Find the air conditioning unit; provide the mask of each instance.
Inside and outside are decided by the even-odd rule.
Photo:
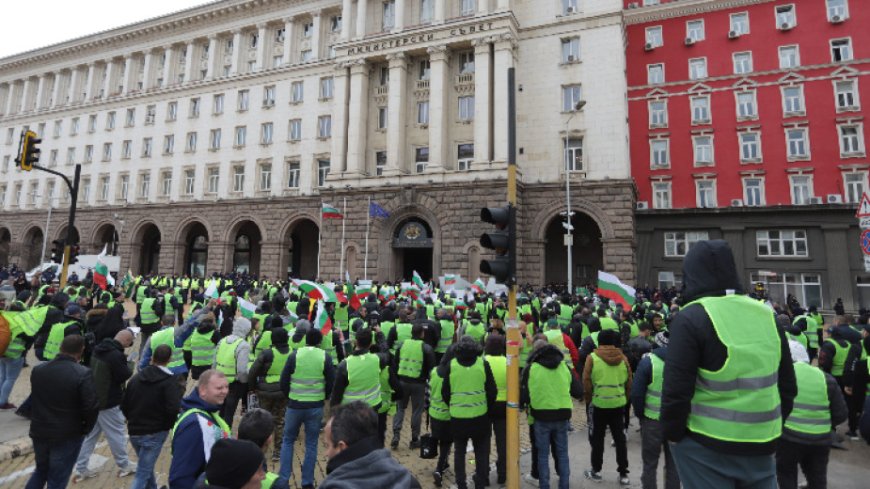
[[[740,35],[737,31],[732,31],[729,31],[728,36],[729,39],[736,39],[741,36]]]
[[[575,56],[573,55],[568,55],[567,60],[570,63],[575,61]]]
[[[628,6],[629,9],[635,9],[639,7],[639,3],[637,2],[630,2]]]
[[[576,10],[574,6],[568,6],[566,9],[566,14],[571,14],[575,13]]]
[[[646,201],[638,201],[636,204],[636,210],[648,210],[649,208],[649,203]]]
[[[650,51],[654,49],[655,47],[652,43],[648,42],[647,42],[644,47],[645,51]]]
[[[808,201],[809,204],[822,204],[822,198],[820,197],[811,197]]]
[[[830,19],[832,23],[842,23],[845,19],[838,15],[834,15]]]
[[[688,46],[694,45],[696,41],[692,38],[691,39],[690,37],[685,39],[685,45]]]
[[[731,207],[743,207],[744,204],[742,199],[732,199],[731,202]]]
[[[842,195],[838,194],[828,194],[826,198],[828,204],[841,204],[843,203],[843,199]]]
[[[780,30],[784,30],[783,31],[792,29],[794,27],[791,23],[787,22],[785,22],[780,25]]]

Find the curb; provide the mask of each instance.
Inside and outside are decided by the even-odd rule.
[[[15,458],[28,455],[33,452],[33,446],[29,437],[24,437],[4,442],[0,446],[0,462],[4,462]]]

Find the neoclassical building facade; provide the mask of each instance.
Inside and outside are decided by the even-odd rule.
[[[83,165],[75,233],[84,252],[98,252],[106,243],[133,272],[197,273],[247,270],[271,277],[367,277],[382,280],[408,277],[414,269],[427,276],[455,273],[476,279],[481,256],[479,209],[506,202],[508,68],[516,68],[521,283],[564,282],[568,271],[562,224],[569,179],[574,229],[574,280],[594,279],[597,269],[609,270],[632,282],[635,274],[634,207],[637,196],[629,174],[625,61],[621,3],[617,0],[545,0],[530,2],[514,0],[223,0],[0,60],[0,263],[38,264],[42,242],[65,235],[69,195],[63,182],[46,172],[23,172],[14,165],[20,131],[30,128],[43,138],[40,164],[71,176],[75,164]],[[345,221],[319,219],[323,201],[345,212]],[[390,217],[369,218],[369,200],[385,208]]]

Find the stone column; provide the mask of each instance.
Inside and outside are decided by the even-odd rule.
[[[15,80],[8,83],[7,99],[6,97],[4,112],[2,112],[6,115],[11,115],[13,110],[14,105],[15,93]]]
[[[350,23],[352,15],[352,0],[343,0],[342,7],[342,17],[341,40],[346,41],[350,39],[351,27]]]
[[[434,6],[433,19],[433,24],[439,24],[444,22],[445,18],[445,0],[435,0]],[[431,153],[431,147],[430,149],[430,155]]]
[[[163,83],[162,87],[167,87],[175,84],[172,78],[174,71],[173,69],[176,62],[175,57],[175,49],[170,45],[163,48],[165,55],[162,78],[163,78]]]
[[[350,84],[348,130],[347,171],[348,175],[360,175],[366,173],[366,159],[369,82],[369,67],[365,60],[357,60],[350,66]]]
[[[114,94],[114,90],[116,75],[117,65],[112,58],[105,61],[105,76],[104,83],[102,88],[103,92],[103,97],[108,98]]]
[[[429,150],[430,160],[426,171],[439,172],[449,167],[448,160],[450,154],[447,128],[448,128],[447,118],[448,110],[447,94],[449,93],[449,51],[447,46],[436,46],[428,48],[430,60],[429,111]]]
[[[153,88],[154,82],[154,78],[153,74],[154,68],[154,53],[151,49],[145,52],[144,61],[142,87],[142,91],[147,91]]]
[[[60,90],[62,83],[62,76],[63,76],[61,71],[54,72],[54,83],[52,89],[51,100],[48,106],[51,108],[57,107],[60,103]]]
[[[129,94],[134,88],[136,72],[134,65],[134,59],[131,54],[124,57],[123,85],[121,95],[123,96]]]
[[[406,137],[405,122],[407,97],[406,92],[407,61],[404,53],[397,53],[387,56],[389,67],[388,125],[387,138],[387,161],[385,173],[394,174],[407,171],[406,156]]]
[[[215,78],[219,72],[219,68],[218,64],[222,57],[219,52],[218,37],[216,34],[208,35],[208,57],[206,65],[206,79],[211,80]]]
[[[356,38],[364,38],[367,33],[367,12],[368,0],[358,0],[356,26]]]
[[[474,42],[475,64],[475,86],[474,143],[475,162],[487,162],[491,161],[490,149],[491,145],[490,94],[491,81],[490,64],[490,45],[487,39],[481,39]]]
[[[268,60],[266,58],[268,42],[268,33],[267,26],[264,22],[256,25],[258,32],[258,39],[256,55],[256,66],[258,71],[262,71],[266,69]]]
[[[494,73],[493,88],[493,100],[505,102],[493,104],[493,118],[494,126],[493,131],[494,151],[493,160],[501,162],[507,161],[508,145],[508,117],[507,102],[509,94],[507,83],[507,77],[508,69],[514,66],[514,40],[506,34],[495,43]]]
[[[87,65],[88,69],[86,79],[84,100],[86,101],[94,99],[95,94],[95,72],[96,70],[95,63],[92,62]]]
[[[394,26],[393,31],[395,32],[400,31],[404,29],[405,23],[405,0],[395,0],[395,13]]]
[[[81,77],[81,73],[79,67],[73,67],[70,71],[70,80],[67,92],[67,99],[66,103],[69,104],[76,102],[78,94],[80,91]]]
[[[347,155],[348,149],[347,145],[348,115],[348,66],[344,63],[335,65],[335,71],[333,79],[334,89],[332,124],[331,153],[331,163],[336,172],[345,172],[347,169]]]
[[[231,61],[231,67],[230,74],[233,75],[240,73],[240,65],[242,49],[242,33],[240,29],[232,30],[233,40],[233,51]]]
[[[284,64],[289,65],[294,63],[296,58],[295,47],[296,42],[295,35],[295,17],[284,18],[285,25],[284,46],[283,44],[284,58]]]
[[[313,29],[311,47],[313,60],[318,60],[323,59],[321,52],[322,24],[322,13],[319,11],[313,13]]]
[[[260,249],[260,275],[268,275],[274,277],[275,275],[274,271],[278,270],[281,254],[280,241],[262,241]]]
[[[46,75],[44,74],[38,77],[36,96],[35,110],[38,110],[44,106],[44,102],[45,92],[47,88],[46,85]]]
[[[195,61],[194,59],[196,43],[192,41],[186,45],[185,63],[184,70],[184,83],[190,83],[193,79]]]

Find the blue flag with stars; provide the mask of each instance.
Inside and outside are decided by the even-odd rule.
[[[370,217],[377,218],[387,218],[390,216],[389,212],[382,207],[378,204],[375,201],[370,202],[369,211]]]

